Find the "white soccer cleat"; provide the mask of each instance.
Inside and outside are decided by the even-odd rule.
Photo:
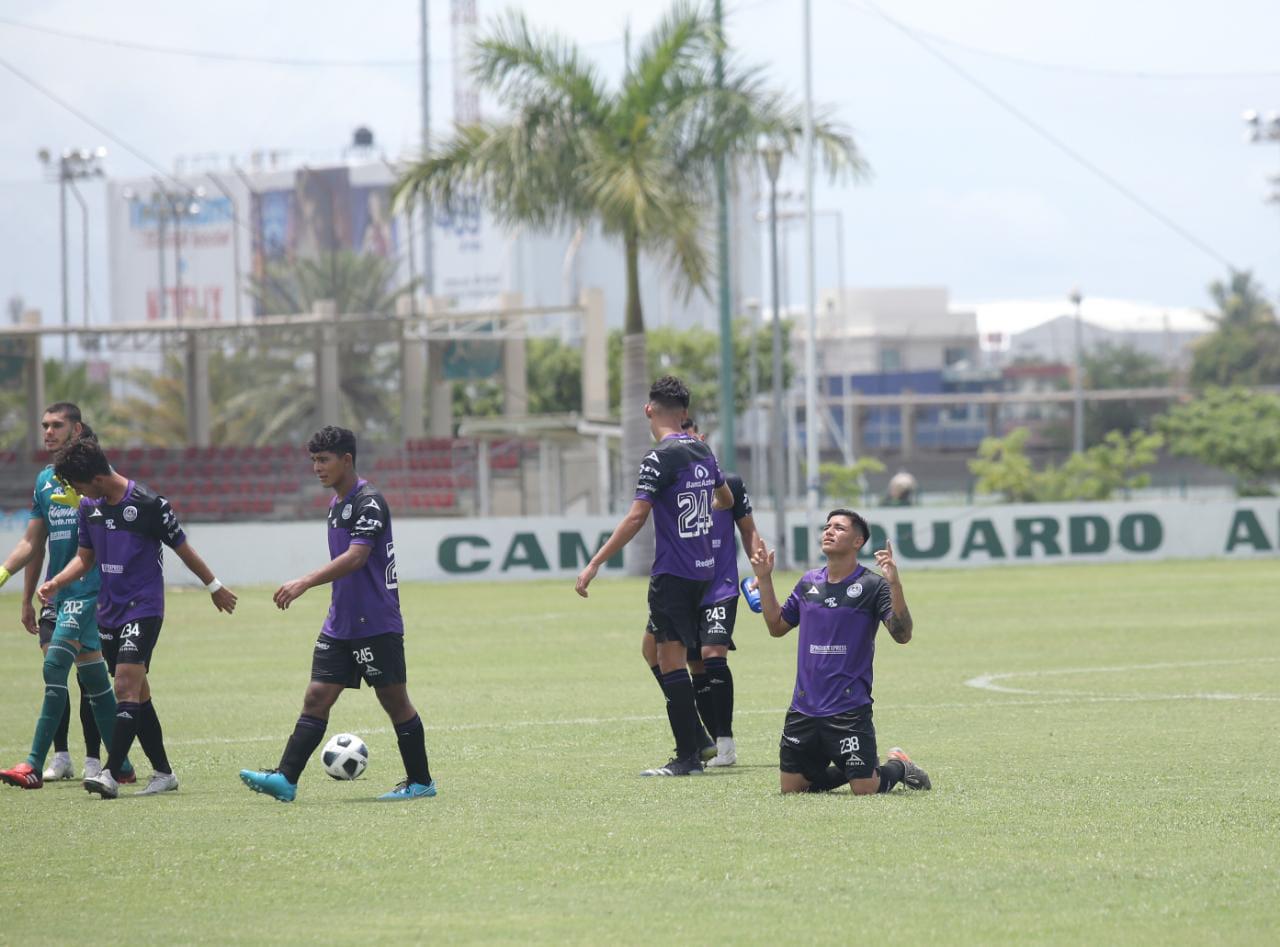
[[[93,778],[101,774],[103,768],[99,758],[88,757],[85,759],[83,772],[85,778]]]
[[[717,755],[705,764],[709,767],[724,767],[736,764],[737,758],[735,740],[731,737],[716,738]]]
[[[83,780],[83,787],[87,792],[98,795],[104,799],[116,799],[119,794],[119,785],[109,770],[104,769],[96,776],[91,778],[87,777]]]
[[[69,753],[55,752],[50,764],[43,773],[43,778],[45,782],[68,780],[74,779],[75,775],[74,769]]]
[[[176,791],[178,787],[178,781],[174,773],[160,773],[156,772],[151,775],[145,788],[133,794],[137,796],[144,796]]]

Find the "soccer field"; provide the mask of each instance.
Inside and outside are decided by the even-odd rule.
[[[394,737],[371,691],[348,692],[335,708],[329,732],[354,731],[369,741],[372,762],[362,780],[332,782],[314,757],[291,806],[248,792],[236,778],[240,767],[273,767],[296,718],[328,590],[313,590],[284,614],[271,606],[269,589],[243,589],[235,616],[217,615],[203,593],[173,590],[151,679],[181,791],[170,796],[102,802],[72,783],[1,792],[0,942],[101,937],[133,943],[475,941],[640,943],[680,939],[765,943],[872,940],[888,943],[1275,943],[1280,921],[1280,571],[1276,561],[1003,568],[903,575],[917,636],[906,648],[880,634],[875,691],[880,754],[901,743],[933,777],[932,793],[780,797],[776,745],[794,674],[794,637],[770,639],[759,617],[741,610],[734,657],[739,765],[695,779],[641,779],[639,770],[666,761],[671,743],[659,690],[639,655],[645,585],[639,580],[598,581],[583,602],[568,582],[402,586],[411,692],[425,721],[438,798],[397,805],[371,801],[403,776]],[[38,648],[17,623],[17,599],[7,595],[0,645],[0,753],[6,766],[24,757],[41,694]],[[73,718],[71,744],[78,767],[83,745]]]

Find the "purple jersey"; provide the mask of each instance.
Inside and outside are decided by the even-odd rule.
[[[102,579],[98,595],[97,620],[101,627],[113,628],[143,618],[164,616],[163,544],[175,549],[186,543],[186,537],[168,501],[144,485],[131,480],[121,501],[111,505],[104,499],[82,499],[78,513],[79,546],[92,549]]]
[[[372,546],[367,563],[361,568],[332,582],[331,605],[322,629],[323,634],[340,639],[355,639],[390,633],[403,634],[390,510],[381,494],[365,480],[359,479],[354,489],[346,497],[332,500],[328,514],[328,545],[332,560],[347,551],[352,544]]]
[[[715,558],[712,543],[712,500],[715,488],[726,482],[711,449],[700,439],[686,434],[674,433],[668,435],[644,457],[639,470],[635,499],[647,502],[652,505],[656,536],[653,575],[668,574],[701,581],[711,581],[715,570]]]
[[[842,713],[871,703],[872,673],[875,635],[879,624],[892,616],[890,585],[879,575],[859,565],[850,576],[837,583],[828,581],[826,567],[806,572],[783,605],[780,616],[791,626],[799,626],[796,680],[791,709],[804,715],[824,717]]]
[[[752,514],[751,502],[742,479],[737,474],[727,473],[725,479],[733,494],[734,504],[730,510],[717,510],[712,512],[712,545],[715,558],[715,568],[713,580],[704,597],[703,604],[709,606],[737,597],[739,593],[738,578],[738,545],[736,533],[736,523]]]

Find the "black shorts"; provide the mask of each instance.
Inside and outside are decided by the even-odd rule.
[[[355,639],[338,639],[322,634],[317,639],[313,653],[311,681],[339,684],[348,688],[359,688],[362,679],[374,688],[407,683],[403,634],[387,633]]]
[[[701,603],[710,582],[666,574],[658,574],[651,577],[648,594],[649,618],[647,629],[659,644],[667,642],[682,642],[688,650],[700,648],[699,626],[701,615]]]
[[[814,783],[831,762],[842,769],[848,779],[870,778],[877,769],[878,759],[871,704],[828,717],[815,717],[788,710],[780,743],[780,768],[782,772],[800,774]]]
[[[57,608],[53,605],[43,605],[40,612],[38,622],[38,631],[39,643],[42,648],[49,644],[56,626]]]
[[[701,646],[722,646],[732,650],[737,650],[732,638],[736,621],[738,596],[712,604],[701,606],[699,614],[699,637]]]
[[[163,621],[163,616],[141,618],[115,627],[99,626],[99,635],[103,654],[111,674],[115,675],[118,664],[141,664],[149,671],[150,662],[156,645]]]

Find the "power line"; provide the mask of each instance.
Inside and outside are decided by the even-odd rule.
[[[1054,147],[1154,219],[1220,264],[1231,269],[1236,268],[1227,257],[1082,154],[1019,108],[963,68],[920,36],[915,29],[891,17],[870,0],[861,0],[861,4],[905,36]],[[853,0],[837,0],[843,5],[856,10]]]

